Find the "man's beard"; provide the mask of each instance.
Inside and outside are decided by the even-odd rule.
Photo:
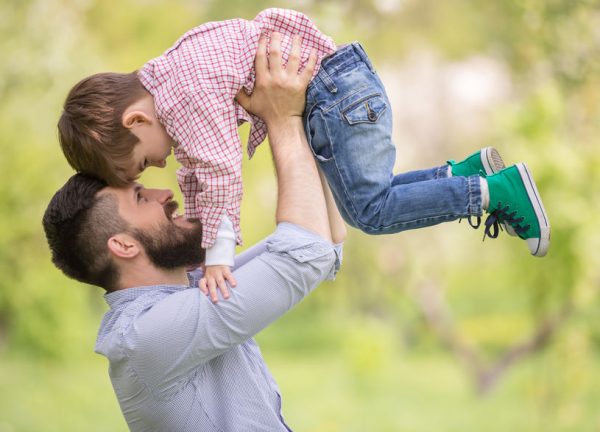
[[[205,251],[200,245],[202,241],[202,225],[198,222],[194,222],[194,227],[186,228],[175,225],[170,219],[170,215],[177,207],[176,203],[174,206],[165,206],[165,213],[168,213],[169,222],[164,223],[159,229],[153,232],[134,229],[132,234],[141,244],[145,250],[152,264],[159,268],[170,270],[182,267],[190,268],[199,266],[205,260]]]

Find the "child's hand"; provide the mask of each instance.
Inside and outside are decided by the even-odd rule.
[[[204,276],[200,281],[199,286],[200,290],[206,295],[210,295],[211,300],[214,304],[218,302],[217,292],[217,288],[220,290],[224,298],[228,299],[230,296],[226,281],[229,283],[233,289],[237,284],[236,280],[228,266],[224,265],[215,265],[213,266],[206,266]]]

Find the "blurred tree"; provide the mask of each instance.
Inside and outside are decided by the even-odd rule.
[[[83,310],[66,314],[63,308],[71,304],[61,291],[54,289],[53,285],[70,285],[66,280],[52,276],[47,249],[41,233],[41,215],[50,196],[68,171],[67,166],[60,157],[54,131],[54,127],[65,87],[61,80],[71,81],[74,76],[72,65],[87,63],[89,67],[100,66],[94,57],[79,51],[78,47],[87,40],[79,25],[85,7],[77,4],[67,5],[57,1],[29,1],[3,3],[0,24],[0,50],[6,58],[0,65],[0,99],[4,102],[0,108],[0,145],[3,153],[0,164],[3,179],[0,185],[0,267],[0,325],[6,338],[27,351],[40,352],[50,355],[60,355],[70,352],[69,347],[60,347],[57,343],[76,340]],[[82,300],[77,291],[71,298]]]
[[[0,348],[40,358],[63,358],[89,352],[103,304],[99,293],[68,281],[51,266],[39,222],[47,201],[71,172],[58,148],[55,126],[67,90],[82,77],[101,70],[133,70],[171,45],[184,31],[205,21],[235,17],[251,18],[265,6],[292,7],[310,14],[322,30],[341,43],[360,39],[378,65],[420,50],[435,51],[443,60],[452,61],[475,55],[491,56],[510,69],[514,92],[510,101],[498,107],[491,119],[491,127],[476,143],[468,142],[452,151],[468,153],[474,145],[497,145],[511,161],[526,160],[535,173],[554,227],[550,255],[540,261],[528,257],[524,245],[505,237],[481,245],[478,234],[458,224],[386,237],[371,237],[352,231],[345,250],[345,265],[336,282],[315,293],[302,307],[302,319],[342,321],[332,334],[318,327],[303,335],[297,328],[286,337],[304,337],[304,346],[334,347],[338,328],[346,328],[351,339],[356,322],[378,322],[369,328],[389,327],[407,350],[437,353],[440,345],[417,302],[419,285],[430,282],[445,293],[445,308],[452,313],[455,333],[476,351],[485,365],[508,351],[568,305],[573,312],[544,346],[551,354],[544,366],[531,371],[534,383],[516,390],[535,397],[548,424],[579,402],[592,400],[593,391],[584,376],[597,365],[600,345],[600,325],[595,318],[600,301],[600,239],[597,232],[600,197],[600,6],[597,0],[470,1],[466,0],[378,0],[276,2],[122,0],[116,8],[114,3],[89,0],[4,0],[0,6],[0,101],[0,173]],[[264,217],[272,213],[274,186],[267,149],[245,166],[246,200],[242,218],[248,244],[269,232]],[[149,173],[143,180],[176,188],[173,163],[166,171]],[[361,353],[355,356],[354,367],[370,378],[369,369],[382,364]],[[368,339],[369,331],[358,332],[346,345],[355,348]],[[584,403],[572,417],[583,424],[591,409]],[[283,346],[293,350],[294,343],[278,341]],[[378,350],[382,344],[375,340],[370,346]]]

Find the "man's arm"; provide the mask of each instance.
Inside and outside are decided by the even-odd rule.
[[[340,244],[345,241],[347,233],[345,223],[338,209],[330,188],[322,171],[319,168],[319,174],[325,198],[329,223],[330,230],[332,238],[332,242],[335,244]]]
[[[333,276],[338,265],[338,252],[332,244],[316,234],[289,223],[281,223],[267,242],[265,252],[233,272],[239,284],[230,294],[230,299],[215,304],[195,288],[184,289],[169,295],[140,314],[124,336],[124,345],[139,377],[147,386],[160,392],[176,390],[184,377],[199,367],[252,337],[296,305],[324,280]]]
[[[265,37],[260,38],[255,62],[256,74],[254,93],[250,98],[241,91],[238,95],[238,102],[247,110],[261,117],[266,122],[277,175],[278,187],[277,222],[290,222],[316,233],[326,239],[331,240],[325,200],[316,165],[308,146],[302,123],[302,117],[306,88],[312,76],[316,61],[316,55],[313,51],[306,67],[300,74],[297,73],[300,63],[300,38],[295,37],[287,65],[283,67],[281,57],[281,37],[277,32],[271,35],[270,57],[267,58]]]
[[[267,120],[277,170],[278,196],[276,233],[267,240],[264,252],[234,272],[238,285],[232,292],[229,300],[214,304],[196,289],[187,289],[170,295],[139,315],[125,337],[125,343],[139,378],[149,387],[160,393],[175,392],[184,377],[201,365],[247,340],[289,310],[324,280],[333,276],[338,265],[339,249],[332,244],[323,189],[311,154],[307,147],[301,122],[289,114],[303,111],[304,91],[296,80],[304,75],[293,72],[292,85],[280,74],[287,74],[278,63],[272,61],[271,68],[278,84],[269,82],[255,90],[263,109],[262,116]],[[279,57],[278,51],[271,49],[271,59]],[[258,83],[264,70],[260,69],[256,71]],[[308,78],[302,84],[306,88]],[[278,112],[271,116],[274,108]]]

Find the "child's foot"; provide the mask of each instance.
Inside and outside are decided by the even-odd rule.
[[[505,164],[497,150],[493,147],[486,147],[472,154],[458,163],[453,160],[447,162],[451,167],[452,176],[468,176],[485,174],[486,176],[491,175],[505,168]],[[468,221],[471,226],[476,229],[481,225],[481,218],[478,216],[469,216]],[[516,234],[512,228],[508,225],[504,223],[504,228],[508,234],[515,236]]]
[[[488,210],[489,215],[486,224],[486,234],[492,236],[489,231],[490,227],[497,221],[511,227],[520,238],[526,240],[532,255],[542,257],[547,253],[550,243],[550,227],[549,220],[542,203],[540,195],[530,172],[524,163],[519,163],[487,177],[490,198]]]
[[[462,161],[457,163],[453,160],[448,161],[448,163],[451,167],[452,176],[466,176],[479,175],[482,171],[486,176],[491,175],[505,168],[505,165],[498,151],[492,147],[487,147],[470,155]]]

